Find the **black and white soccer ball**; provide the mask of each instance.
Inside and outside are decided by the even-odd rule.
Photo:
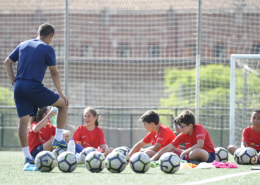
[[[242,148],[238,148],[234,153],[234,159],[237,164],[243,164],[243,162],[241,160],[241,156],[242,152],[241,154]]]
[[[67,151],[68,150],[60,148],[56,148],[51,152],[55,155],[56,159],[57,159],[60,154]]]
[[[72,172],[77,168],[78,162],[77,164],[77,159],[75,155],[76,154],[74,154],[70,152],[64,152],[60,154],[57,159],[58,163],[58,168],[63,172]]]
[[[88,148],[84,148],[80,154],[80,158],[82,163],[85,163],[85,159],[87,155],[91,152],[97,151],[95,148],[91,147],[86,147]]]
[[[227,150],[225,148],[221,147],[217,147],[216,149],[215,147],[215,160],[219,162],[227,162],[228,160],[229,155]]]
[[[172,152],[168,152],[166,153],[165,153],[160,157],[159,162],[160,169],[164,172],[169,174],[173,174],[179,170],[180,166],[180,160],[179,156]]]
[[[244,164],[246,165],[253,164],[257,164],[258,159],[257,155],[257,151],[254,148],[248,147],[245,148],[244,147],[240,153],[240,157],[243,165]]]
[[[48,172],[52,171],[57,164],[56,158],[52,152],[48,151],[40,151],[42,152],[38,153],[35,159],[35,164],[38,170],[42,172]]]
[[[122,153],[118,152],[114,152],[114,151],[109,154],[108,155],[105,160],[105,165],[108,171],[112,172],[113,173],[120,173],[126,168],[127,162],[126,158],[125,157]]]
[[[129,154],[131,149],[129,147],[125,146],[120,146],[125,149],[126,149]]]
[[[131,156],[130,161],[130,166],[133,171],[137,173],[144,173],[148,171],[151,165],[150,161],[150,157],[146,154],[141,152],[136,152],[138,153],[135,153]]]
[[[129,153],[127,148],[123,147],[119,147],[117,148],[116,148],[112,151],[114,152],[118,152],[124,155],[127,161],[129,160]]]
[[[95,152],[91,152],[87,155],[85,159],[85,163],[86,167],[90,172],[97,173],[101,172],[105,167],[105,158],[104,154],[101,153],[97,151],[93,151]]]

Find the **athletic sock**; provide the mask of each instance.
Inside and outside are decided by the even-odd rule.
[[[57,141],[61,141],[63,138],[63,130],[65,129],[62,129],[56,128],[56,133],[55,138]]]
[[[28,147],[23,147],[22,150],[24,154],[25,158],[33,159],[30,152],[29,151],[29,147],[27,146]]]

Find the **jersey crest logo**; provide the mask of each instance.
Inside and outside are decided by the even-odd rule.
[[[254,148],[255,144],[256,143],[250,143],[250,147]]]
[[[83,146],[86,146],[86,141],[83,141]]]

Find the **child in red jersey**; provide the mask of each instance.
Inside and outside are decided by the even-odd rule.
[[[55,113],[47,107],[43,107],[43,108],[38,110],[36,116],[32,116],[30,122],[30,126],[28,134],[28,140],[29,150],[32,156],[35,157],[39,152],[44,151],[51,151],[54,149],[52,143],[54,139],[54,137],[56,133],[56,127],[51,124],[52,122],[52,117],[57,114],[57,112]],[[63,131],[63,136],[67,142],[70,140],[70,131],[66,130]]]
[[[75,131],[73,136],[73,140],[78,144],[85,148],[88,147],[93,147],[97,149],[100,146],[103,152],[107,154],[111,152],[114,149],[108,147],[106,143],[104,134],[103,130],[98,127],[100,123],[99,120],[99,115],[95,109],[90,107],[84,109],[84,125],[78,127]]]
[[[153,110],[150,110],[141,116],[140,120],[144,125],[145,129],[149,132],[143,139],[134,145],[129,154],[129,159],[134,153],[139,152],[143,152],[147,154],[147,155],[151,157],[156,154],[156,152],[160,150],[162,148],[167,145],[174,140],[176,136],[172,130],[166,126],[159,124],[160,120],[159,116],[157,112]],[[143,147],[151,142],[152,146],[151,147],[145,148],[141,148]]]
[[[195,119],[194,114],[190,111],[183,111],[177,118],[176,122],[179,126],[182,133],[177,136],[172,142],[162,149],[151,158],[151,162],[159,159],[162,154],[173,151],[177,146],[183,142],[184,142],[186,149],[187,150],[183,150],[180,156],[180,159],[184,159],[192,163],[198,164],[200,162],[213,162],[215,159],[215,153],[214,146],[208,132],[207,131],[203,126],[199,124],[195,124]]]
[[[258,160],[260,156],[260,109],[256,109],[252,111],[250,120],[252,124],[252,126],[245,128],[243,131],[241,144],[241,148],[250,147],[255,149],[258,153]],[[238,147],[234,146],[235,145],[232,145],[228,146],[228,150],[233,156]],[[259,164],[259,159],[258,162]]]

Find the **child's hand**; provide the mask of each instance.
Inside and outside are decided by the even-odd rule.
[[[81,145],[81,142],[80,141],[76,141],[77,144]]]
[[[106,146],[104,153],[107,155],[110,153],[109,147],[108,149]]]
[[[51,109],[47,115],[50,119],[51,118],[56,115],[57,115],[58,109],[55,110],[55,112]]]

